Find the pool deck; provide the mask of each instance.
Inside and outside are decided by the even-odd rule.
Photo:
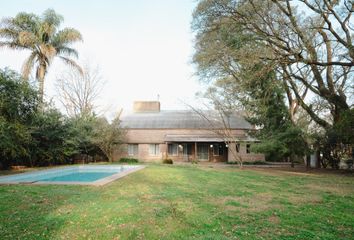
[[[49,182],[45,181],[23,182],[18,181],[10,182],[6,182],[0,183],[0,185],[12,185],[16,184],[31,185],[76,185],[97,186],[102,186],[109,183],[128,175],[132,173],[140,170],[146,167],[147,166],[141,165],[122,172],[117,173],[107,177],[91,182],[68,181],[53,181]],[[8,175],[6,176],[10,176],[12,175]]]

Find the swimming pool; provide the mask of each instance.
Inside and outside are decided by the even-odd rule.
[[[16,175],[4,176],[0,177],[0,184],[67,184],[90,185],[100,186],[113,181],[117,179],[144,168],[144,166],[134,165],[114,165],[92,166],[83,165],[79,166],[60,167],[52,169],[35,171],[27,173],[15,174]]]

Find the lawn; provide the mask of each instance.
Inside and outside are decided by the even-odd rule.
[[[181,166],[149,165],[144,169],[102,187],[48,185],[44,186],[24,185],[0,186],[0,239],[7,239],[354,239],[354,191],[353,176],[322,173],[298,173],[275,170],[259,170],[228,168],[228,169],[193,166]]]

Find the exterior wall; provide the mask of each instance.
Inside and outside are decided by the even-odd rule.
[[[191,155],[186,156],[179,152],[177,156],[172,155],[168,155],[168,146],[165,141],[165,137],[167,134],[172,135],[217,135],[210,130],[196,129],[128,129],[126,137],[126,143],[129,144],[138,144],[138,155],[134,156],[129,156],[127,150],[127,145],[123,149],[120,155],[115,157],[118,159],[121,157],[126,157],[137,158],[141,160],[150,162],[159,161],[166,158],[172,159],[174,161],[193,161],[196,157],[195,143],[192,143],[193,147],[192,148]],[[221,156],[214,156],[212,148],[209,148],[209,162],[234,162],[233,156],[229,149],[237,146],[234,144],[230,144],[229,148],[224,149],[224,154]],[[244,162],[261,161],[265,160],[264,154],[246,153],[246,144],[241,144],[240,154]],[[152,157],[149,153],[149,144],[159,144],[160,154]],[[232,131],[235,136],[241,137],[245,136],[245,130],[234,130]],[[205,143],[209,145],[214,143]]]
[[[158,155],[153,155],[152,157],[149,153],[149,145],[151,144],[138,144],[138,154],[136,155],[128,155],[128,151],[127,150],[128,146],[126,143],[123,147],[123,149],[118,155],[118,152],[114,159],[118,159],[122,157],[135,158],[145,161],[150,162],[157,162],[167,158],[172,160],[175,161],[182,161],[189,162],[195,159],[196,158],[195,153],[195,146],[193,142],[192,146],[191,153],[190,155],[184,155],[182,154],[184,153],[179,151],[177,155],[172,155],[168,154],[168,144],[164,143],[165,144],[159,144],[160,152]],[[209,160],[207,161],[216,162],[226,162],[227,160],[227,149],[224,150],[224,154],[220,156],[215,156],[213,153],[213,149],[209,147]]]
[[[184,161],[188,162],[192,161],[196,159],[196,147],[195,145],[196,143],[191,143],[192,146],[191,153],[190,155],[183,155],[183,152],[178,151],[178,155],[174,155],[168,154],[167,158],[171,159],[174,161]],[[224,148],[223,155],[214,155],[214,149],[210,147],[208,149],[208,161],[213,162],[226,162],[227,160],[227,150],[228,149]],[[203,143],[206,144],[209,146],[213,144],[214,143]],[[202,144],[197,142],[197,145]],[[166,151],[167,149],[167,143],[166,145]]]
[[[210,130],[196,129],[128,129],[126,137],[126,142],[129,143],[165,143],[164,139],[166,134],[173,135],[213,135],[218,136]],[[245,131],[243,130],[233,130],[232,132],[237,136],[241,137],[245,135]]]
[[[160,153],[157,155],[150,155],[149,152],[149,145],[151,144],[138,144],[138,154],[136,155],[129,155],[128,152],[128,144],[124,144],[123,149],[119,156],[115,157],[117,158],[124,157],[133,158],[137,158],[137,159],[150,162],[159,161],[165,158],[165,154],[167,151],[167,149],[166,144],[159,144],[159,145]],[[153,144],[157,144],[159,143],[150,143]]]
[[[265,155],[263,154],[255,153],[249,152],[251,153],[247,153],[247,149],[246,145],[247,143],[241,143],[240,145],[240,149],[239,153],[233,152],[235,153],[241,158],[243,162],[250,162],[261,161],[265,161]],[[237,160],[235,159],[233,154],[231,148],[236,149],[236,145],[235,143],[231,143],[228,150],[228,162],[236,162]],[[253,143],[248,143],[250,144],[252,144]]]

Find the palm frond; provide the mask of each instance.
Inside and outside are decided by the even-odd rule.
[[[41,18],[40,30],[40,35],[42,39],[42,42],[48,42],[55,34],[62,21],[64,20],[62,16],[58,14],[52,9],[47,9],[43,14]]]
[[[13,18],[6,22],[8,23],[6,24],[19,32],[22,31],[32,32],[34,33],[38,30],[39,22],[40,22],[39,17],[34,14],[27,13],[23,12],[20,13],[19,13]]]
[[[65,45],[71,44],[75,42],[81,41],[83,40],[82,37],[81,33],[77,30],[73,28],[64,28],[56,34],[55,35],[53,38],[52,43],[54,46],[59,47]]]
[[[39,47],[41,55],[45,58],[48,65],[50,65],[50,64],[53,59],[57,54],[57,52],[55,48],[51,45],[49,44],[41,44]]]
[[[47,9],[40,17],[36,15],[23,12],[18,13],[14,18],[5,18],[0,21],[0,48],[6,48],[23,50],[27,49],[31,51],[31,55],[27,58],[22,67],[23,77],[28,78],[33,68],[37,66],[36,77],[40,82],[40,94],[43,94],[43,86],[46,73],[54,57],[59,57],[67,64],[76,69],[83,75],[83,69],[74,61],[69,57],[78,57],[77,51],[69,46],[72,43],[83,40],[80,32],[72,28],[65,28],[59,32],[58,29],[64,18],[51,9]]]
[[[38,27],[38,17],[33,14],[23,13],[19,13],[13,18],[6,18],[1,20],[0,27],[0,37],[6,39],[10,42],[11,41],[14,45],[18,45],[25,48],[29,47],[33,48],[34,44],[39,40],[36,35]],[[12,48],[17,48],[12,46],[8,46]]]
[[[56,48],[58,55],[63,55],[71,57],[72,56],[76,58],[78,58],[78,54],[77,50],[73,49],[74,48],[64,47],[58,47],[60,48]]]
[[[18,40],[19,44],[24,46],[33,47],[38,41],[37,42],[37,38],[32,32],[22,31],[18,34]]]
[[[36,57],[38,56],[36,52],[32,52],[28,58],[27,58],[22,67],[22,75],[24,79],[28,80],[31,70],[32,70],[35,63]]]
[[[14,28],[10,28],[4,27],[6,28],[0,28],[0,36],[1,38],[10,39],[8,40],[12,39],[16,39],[17,35],[18,37],[18,32],[13,29]]]
[[[30,49],[29,47],[21,45],[17,42],[11,41],[3,41],[1,42],[0,43],[0,48],[7,48],[15,50],[26,50]]]
[[[42,21],[47,23],[56,27],[59,27],[61,23],[64,19],[63,16],[57,13],[56,13],[54,9],[47,9],[43,14],[41,20],[42,18]]]
[[[82,74],[83,76],[84,72],[81,66],[78,64],[73,60],[62,56],[59,56],[60,60],[61,59],[67,64],[80,72],[80,74]]]

